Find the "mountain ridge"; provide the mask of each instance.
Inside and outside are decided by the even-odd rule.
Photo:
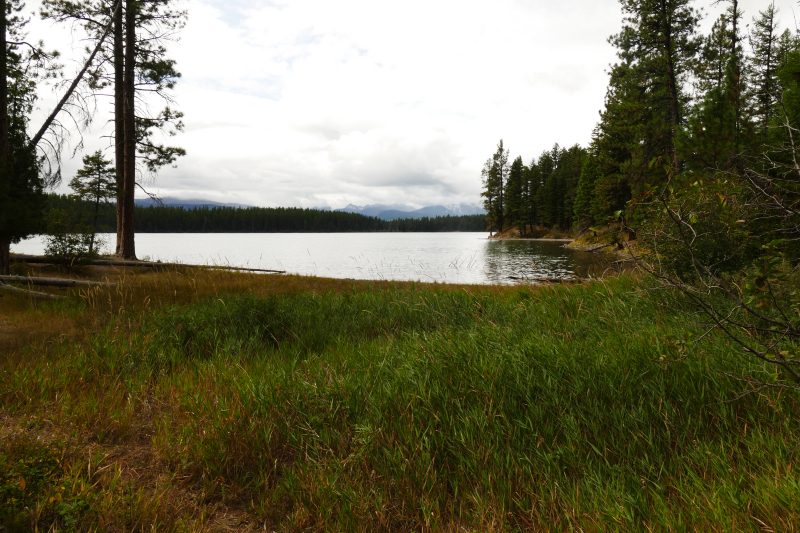
[[[375,217],[385,220],[393,220],[409,218],[420,218],[425,217],[475,215],[485,214],[484,210],[476,204],[463,204],[425,206],[420,208],[401,204],[370,204],[363,206],[358,206],[351,204],[339,209],[333,209],[329,206],[310,208],[326,211],[336,211],[361,214],[367,216]],[[180,207],[186,209],[222,207],[244,208],[255,207],[246,204],[217,202],[203,199],[185,199],[170,197],[165,197],[160,200],[165,207]],[[152,198],[135,199],[135,205],[144,207],[160,205]]]
[[[445,216],[482,215],[486,212],[476,204],[463,204],[448,205],[436,205],[417,208],[405,205],[399,205],[373,204],[362,207],[350,204],[344,208],[337,209],[336,211],[359,213],[368,216],[374,216],[386,220],[392,220],[406,218],[415,218]]]

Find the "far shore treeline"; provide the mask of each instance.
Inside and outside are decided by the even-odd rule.
[[[268,208],[256,207],[242,208],[218,206],[189,209],[173,206],[137,206],[135,212],[137,233],[288,233],[307,232],[311,233],[358,232],[473,232],[486,231],[485,215],[443,216],[393,220],[389,221],[356,213],[297,208]],[[89,211],[92,207],[87,203],[71,198],[67,195],[49,194],[47,200],[48,208],[70,212]],[[116,231],[116,214],[112,205],[106,205],[97,221],[100,231]]]

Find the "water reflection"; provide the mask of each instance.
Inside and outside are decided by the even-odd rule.
[[[485,267],[487,278],[495,283],[523,282],[527,281],[534,282],[538,279],[549,278],[558,278],[585,277],[603,265],[603,258],[598,255],[564,248],[565,242],[535,241],[489,241],[486,246]]]
[[[530,241],[491,241],[482,233],[340,233],[336,234],[136,234],[139,258],[189,264],[212,264],[282,270],[292,273],[327,277],[381,280],[417,280],[431,282],[478,284],[494,283],[513,284],[543,278],[584,276],[596,266],[601,256],[562,248],[564,242]],[[36,237],[12,246],[12,252],[42,254],[44,247],[41,237]]]

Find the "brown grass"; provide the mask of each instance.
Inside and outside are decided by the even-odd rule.
[[[159,526],[159,530],[218,532],[263,530],[247,520],[246,504],[237,498],[207,498],[205,490],[176,475],[173,468],[156,453],[154,438],[159,420],[165,415],[180,416],[178,405],[161,404],[139,405],[126,411],[124,384],[117,383],[100,392],[94,390],[92,400],[98,405],[81,415],[61,416],[55,404],[49,412],[37,412],[38,399],[30,398],[31,411],[11,413],[3,409],[0,393],[0,444],[7,448],[15,443],[38,443],[59,453],[64,477],[77,479],[92,489],[86,493],[97,498],[95,522],[105,531],[130,531]],[[291,275],[268,275],[171,266],[161,269],[95,266],[68,272],[51,265],[30,265],[22,271],[18,265],[16,274],[105,281],[120,285],[108,287],[69,289],[36,286],[33,290],[65,295],[83,302],[79,309],[60,301],[38,300],[14,293],[6,294],[0,300],[0,366],[11,371],[19,365],[46,365],[46,345],[66,342],[85,344],[93,333],[111,324],[129,332],[136,330],[147,310],[156,307],[191,303],[212,297],[247,292],[259,297],[300,293],[344,293],[385,290],[391,287],[414,287],[418,290],[503,292],[504,288],[379,281],[331,279]],[[126,491],[112,490],[112,485],[127,487]]]

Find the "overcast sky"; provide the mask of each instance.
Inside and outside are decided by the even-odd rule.
[[[164,169],[148,187],[160,195],[267,206],[342,207],[348,204],[397,203],[415,206],[480,202],[480,169],[502,137],[513,158],[520,154],[527,163],[555,143],[587,145],[603,104],[609,65],[616,57],[606,38],[620,29],[621,17],[618,0],[408,0],[391,2],[371,0],[188,0],[180,3],[189,11],[188,24],[170,51],[183,75],[175,93],[176,107],[185,113],[186,132],[171,140],[188,151],[175,168]],[[33,21],[30,37],[44,37],[48,46],[63,49],[67,68],[74,70],[82,45],[80,35],[49,23]],[[100,111],[92,129],[83,133],[86,148],[64,164],[66,182],[73,176],[83,154],[102,148],[113,157],[108,138],[110,100],[98,101]],[[795,27],[796,1],[777,1],[784,25]],[[743,0],[747,23],[767,1]],[[706,28],[721,8],[709,2],[695,3],[706,11]],[[53,91],[42,90],[42,111],[52,104]]]

